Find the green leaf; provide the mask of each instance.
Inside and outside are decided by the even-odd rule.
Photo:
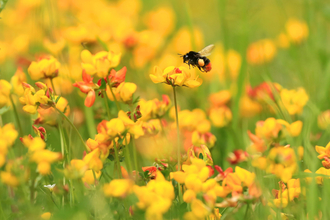
[[[106,89],[106,85],[107,85],[106,81],[102,78],[101,80],[101,84],[100,89]]]
[[[56,99],[55,102],[56,104],[58,102],[61,96],[60,94]]]
[[[138,96],[135,100],[133,97],[133,101],[134,100],[132,104],[135,104],[139,102],[140,96]]]
[[[2,11],[5,7],[8,1],[9,0],[4,0],[0,1],[0,12],[2,12]]]
[[[2,115],[7,112],[10,108],[9,106],[6,106],[0,109],[0,115]]]

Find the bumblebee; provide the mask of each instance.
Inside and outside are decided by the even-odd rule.
[[[212,44],[197,52],[191,51],[185,54],[180,56],[183,57],[183,62],[188,64],[189,66],[198,67],[200,71],[205,72],[209,72],[212,68],[210,60],[207,57],[205,57],[210,55],[212,50],[214,49],[214,45]]]

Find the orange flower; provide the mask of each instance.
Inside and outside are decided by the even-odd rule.
[[[265,99],[269,97],[273,100],[275,100],[274,96],[274,92],[279,92],[281,88],[281,85],[274,83],[273,83],[264,82],[259,85],[253,88],[250,86],[248,86],[247,91],[248,96],[259,100],[267,100]]]
[[[113,68],[111,71],[108,77],[108,78],[110,81],[111,86],[114,87],[118,87],[119,85],[120,84],[125,81],[126,73],[127,69],[128,68],[124,67],[118,71],[115,71]]]
[[[93,78],[89,75],[87,74],[85,70],[83,70],[82,75],[82,77],[83,81],[77,82],[72,85],[80,89],[80,91],[86,94],[87,94],[87,96],[85,100],[85,106],[90,107],[94,104],[96,95],[95,93],[95,89],[98,89],[99,86],[97,84],[93,83]]]

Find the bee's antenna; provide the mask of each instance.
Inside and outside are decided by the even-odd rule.
[[[184,55],[178,53],[179,56],[180,54],[180,57],[183,57]]]

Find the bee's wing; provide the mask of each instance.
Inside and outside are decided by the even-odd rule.
[[[205,48],[198,52],[201,56],[209,56],[214,48],[215,47],[212,43],[211,45],[205,47]]]

